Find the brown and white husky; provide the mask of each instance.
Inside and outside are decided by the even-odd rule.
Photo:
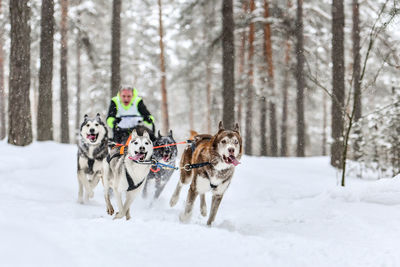
[[[210,226],[214,220],[223,196],[230,183],[234,173],[235,167],[240,163],[239,161],[242,155],[242,139],[239,130],[238,124],[236,124],[233,130],[226,130],[220,121],[218,131],[214,136],[204,134],[195,136],[195,146],[187,146],[182,156],[180,164],[181,171],[178,183],[174,193],[171,198],[170,203],[171,207],[177,203],[182,185],[191,183],[189,189],[184,212],[180,216],[180,220],[184,222],[188,221],[191,217],[193,205],[198,194],[200,194],[200,209],[203,216],[207,216],[207,209],[205,199],[205,192],[212,191],[212,201],[210,213],[207,223]],[[187,167],[191,164],[198,164],[203,162],[202,167],[190,169]]]

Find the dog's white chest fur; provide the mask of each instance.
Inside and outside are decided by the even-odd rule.
[[[120,164],[119,170],[118,183],[117,185],[118,191],[126,191],[129,187],[127,179],[127,173],[125,172],[128,172],[130,177],[135,185],[139,184],[139,183],[143,182],[142,186],[150,170],[150,165],[141,164],[135,163],[128,159],[124,162],[125,164]]]
[[[88,156],[91,158],[93,158],[93,153],[95,148],[93,147],[95,146],[89,145],[88,152]]]
[[[103,164],[102,161],[98,160],[95,160],[93,166],[93,171],[94,173],[98,172],[102,172],[103,168]],[[88,159],[88,158],[81,156],[79,158],[79,167],[80,165],[82,169],[86,169],[89,168]]]
[[[226,181],[218,178],[215,176],[210,177],[210,179],[207,178],[203,176],[199,175],[197,178],[197,189],[200,194],[204,194],[212,189],[211,184],[217,187],[212,190],[213,194],[215,194],[220,195],[224,193],[228,187],[230,183],[230,181]]]
[[[220,171],[225,170],[232,167],[231,166],[231,165],[226,163],[223,161],[219,161],[214,167],[215,170]]]

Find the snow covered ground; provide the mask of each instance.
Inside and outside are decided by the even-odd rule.
[[[192,220],[189,224],[181,224],[178,219],[186,197],[187,187],[182,191],[180,200],[176,207],[170,209],[168,202],[178,178],[176,172],[160,199],[152,204],[147,200],[137,199],[131,207],[132,220],[114,220],[106,214],[101,183],[96,189],[94,199],[87,205],[77,204],[76,147],[72,145],[62,145],[50,142],[36,143],[24,148],[11,146],[2,141],[0,147],[0,266],[206,266],[364,266],[400,266],[400,255],[398,246],[400,239],[400,179],[383,179],[376,181],[365,181],[358,179],[349,179],[346,188],[337,187],[336,171],[330,167],[326,157],[298,159],[244,157],[223,200],[214,225],[210,228],[206,226],[206,218],[201,217],[197,199]],[[210,206],[210,197],[206,203]]]

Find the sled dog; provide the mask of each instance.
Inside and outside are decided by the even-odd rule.
[[[147,131],[143,131],[143,136],[139,136],[135,129],[132,132],[132,137],[123,155],[121,155],[119,149],[112,149],[107,157],[103,162],[104,172],[103,182],[104,186],[104,195],[107,208],[107,212],[110,216],[114,213],[114,209],[110,201],[110,191],[114,192],[119,210],[113,219],[119,219],[125,216],[127,221],[131,218],[130,213],[130,206],[137,195],[142,189],[151,166],[151,159],[153,151],[153,144]],[[122,197],[123,192],[126,194],[125,202],[123,202]]]
[[[206,225],[211,225],[214,220],[223,196],[231,181],[236,166],[240,163],[239,161],[242,155],[242,139],[239,130],[238,124],[236,124],[233,130],[226,130],[220,121],[218,131],[214,136],[208,135],[198,135],[194,138],[195,142],[195,146],[187,146],[182,156],[180,163],[180,179],[170,201],[171,206],[176,205],[182,185],[191,183],[188,192],[185,208],[179,217],[182,222],[187,222],[191,217],[193,205],[197,196],[200,195],[200,209],[202,216],[207,216],[207,211],[205,199],[205,192],[212,191],[212,200],[210,214]],[[191,169],[190,166],[194,167],[194,164],[200,164]],[[201,164],[202,166],[197,168]]]
[[[155,149],[153,153],[153,159],[162,164],[169,165],[166,167],[161,166],[156,172],[150,171],[143,191],[143,197],[146,197],[149,187],[150,181],[155,181],[155,186],[154,199],[158,198],[172,175],[174,171],[173,166],[174,168],[176,164],[176,160],[178,152],[176,145],[172,145]],[[155,141],[154,142],[154,147],[171,144],[175,144],[176,142],[173,137],[173,133],[171,129],[167,136],[162,136],[159,131]]]
[[[103,159],[107,156],[108,152],[107,146],[108,142],[107,129],[98,112],[95,118],[90,118],[86,114],[80,127],[78,149],[78,163],[77,174],[79,186],[78,199],[78,203],[83,203],[83,193],[85,190],[85,201],[87,202],[94,194],[93,190],[96,186],[101,178],[103,169],[102,164]]]

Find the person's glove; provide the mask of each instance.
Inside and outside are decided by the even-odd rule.
[[[143,117],[144,121],[145,121],[149,123],[152,123],[153,122],[150,116],[145,116]]]
[[[143,117],[144,120],[149,123],[153,123],[153,119],[151,115]]]

